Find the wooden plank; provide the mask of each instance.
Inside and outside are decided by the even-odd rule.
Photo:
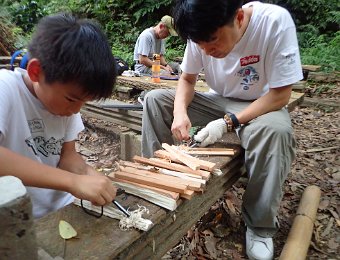
[[[129,111],[117,109],[105,109],[100,107],[97,102],[87,102],[81,109],[81,113],[93,117],[117,124],[123,126],[127,127],[135,131],[140,132],[142,131],[142,111]],[[293,91],[291,97],[287,106],[289,111],[292,111],[295,107],[303,102],[304,93],[300,93]],[[128,79],[128,81],[134,82],[134,80]],[[111,102],[115,102],[113,99]]]
[[[189,173],[196,174],[203,177],[203,179],[209,179],[210,177],[210,173],[206,171],[198,170],[193,170],[190,168],[186,166],[181,165],[167,162],[160,160],[161,159],[151,158],[149,159],[138,156],[134,156],[133,159],[133,160],[137,162],[155,166],[160,167],[167,169],[173,170],[181,172],[185,172]]]
[[[143,170],[139,170],[132,167],[125,167],[121,166],[120,169],[123,172],[134,174],[141,176],[146,177],[165,182],[170,185],[172,183],[182,184],[187,186],[187,189],[190,189],[196,191],[203,191],[204,185],[200,182],[195,181],[194,179],[192,180],[185,179],[163,174],[161,173],[157,173],[149,171]]]
[[[190,168],[194,170],[198,170],[200,169],[200,165],[191,158],[183,154],[179,151],[177,151],[167,143],[162,143],[162,147],[171,154],[171,156],[175,157],[178,160]]]
[[[302,65],[302,68],[310,71],[315,71],[313,72],[318,71],[322,68],[321,67],[320,65]]]
[[[142,184],[120,179],[116,178],[111,178],[116,182],[121,183],[125,183],[130,184],[136,187],[137,190],[138,188],[139,187],[151,190],[168,197],[172,199],[177,200],[180,198],[179,193],[174,192],[163,189],[158,188]],[[137,195],[135,194],[131,193],[134,195]],[[110,177],[109,175],[108,177]]]
[[[223,151],[202,151],[188,150],[187,153],[191,155],[195,155],[208,156],[230,156],[234,155],[234,151],[227,151],[229,150]]]
[[[197,162],[203,170],[212,171],[216,168],[216,164],[205,160],[202,160],[196,157],[192,157],[191,155],[191,160],[193,160]],[[154,155],[159,158],[166,159],[170,160],[177,163],[183,163],[180,161],[167,151],[163,150],[158,150],[154,152]],[[184,153],[184,152],[180,150],[180,152]]]
[[[168,194],[169,191],[164,190],[144,185],[129,182],[129,181],[124,180],[115,178],[111,178],[116,185],[126,191],[126,193],[131,194],[153,203],[161,207],[172,211],[176,209],[177,207],[181,202],[181,200],[177,198],[170,197]],[[178,195],[175,197],[179,197],[179,193],[174,193],[173,191],[173,193]]]
[[[176,147],[176,150],[184,156],[188,158],[189,158],[195,162],[200,165],[201,168],[208,171],[212,171],[216,168],[216,164],[206,160],[201,159],[197,157],[192,156],[185,152],[188,150],[184,149],[183,150],[183,146],[178,146],[178,149],[176,146],[172,145],[172,147]],[[196,148],[189,148],[189,150],[194,149]]]
[[[158,180],[148,177],[141,176],[134,174],[129,173],[120,171],[116,171],[112,173],[111,172],[110,176],[115,177],[126,180],[154,187],[164,189],[175,192],[182,193],[188,188],[188,186],[183,184],[179,184],[174,182],[169,182],[169,181],[166,183],[160,180]]]

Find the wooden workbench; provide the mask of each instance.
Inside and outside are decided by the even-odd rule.
[[[117,79],[117,85],[120,86],[130,87],[139,89],[144,90],[148,90],[164,88],[166,89],[169,88],[176,88],[178,83],[178,80],[167,80],[161,79],[161,83],[152,83],[151,81],[151,77],[147,76],[136,77],[132,77],[118,76]],[[198,79],[198,80],[195,87],[196,91],[207,91],[210,89],[209,88],[205,81]]]
[[[135,210],[139,204],[145,206],[150,210],[150,214],[144,216],[152,221],[154,225],[148,232],[144,232],[135,230],[125,231],[121,231],[118,226],[118,220],[108,218],[104,216],[98,219],[85,213],[80,207],[74,205],[70,205],[56,212],[46,216],[36,221],[35,226],[37,237],[38,246],[42,248],[53,257],[59,256],[63,256],[64,244],[64,240],[59,236],[58,225],[60,220],[64,220],[70,223],[78,232],[78,237],[66,241],[65,259],[159,259],[181,239],[186,233],[209,209],[218,199],[222,197],[225,191],[233,185],[244,172],[243,163],[243,153],[240,148],[236,135],[232,134],[221,142],[234,143],[230,146],[236,148],[238,152],[232,157],[210,157],[210,161],[216,162],[225,174],[222,176],[213,176],[209,181],[203,194],[197,194],[190,200],[183,200],[176,210],[172,212],[159,207],[135,196],[123,194],[116,199],[124,206]]]

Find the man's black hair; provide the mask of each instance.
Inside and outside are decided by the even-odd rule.
[[[60,14],[44,17],[38,24],[34,35],[28,48],[29,59],[36,58],[40,61],[41,66],[45,76],[46,83],[52,83],[56,82],[65,83],[74,83],[76,87],[81,87],[85,94],[97,99],[110,97],[115,83],[117,74],[116,69],[116,64],[106,37],[96,22],[86,19],[78,19],[71,15],[64,13]]]
[[[209,42],[211,39],[213,34],[221,27],[227,25],[231,25],[235,17],[237,10],[242,7],[243,0],[178,0],[173,10],[173,15],[175,28],[180,37],[185,41],[189,39],[195,42]]]

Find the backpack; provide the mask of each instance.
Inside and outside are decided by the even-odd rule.
[[[116,64],[117,68],[117,72],[119,76],[120,75],[126,70],[129,70],[129,64],[121,58],[119,57],[115,57]]]

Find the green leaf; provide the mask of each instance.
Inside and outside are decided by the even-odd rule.
[[[59,232],[60,236],[64,239],[69,239],[77,236],[77,233],[75,229],[67,222],[63,220],[60,220],[59,225]]]

